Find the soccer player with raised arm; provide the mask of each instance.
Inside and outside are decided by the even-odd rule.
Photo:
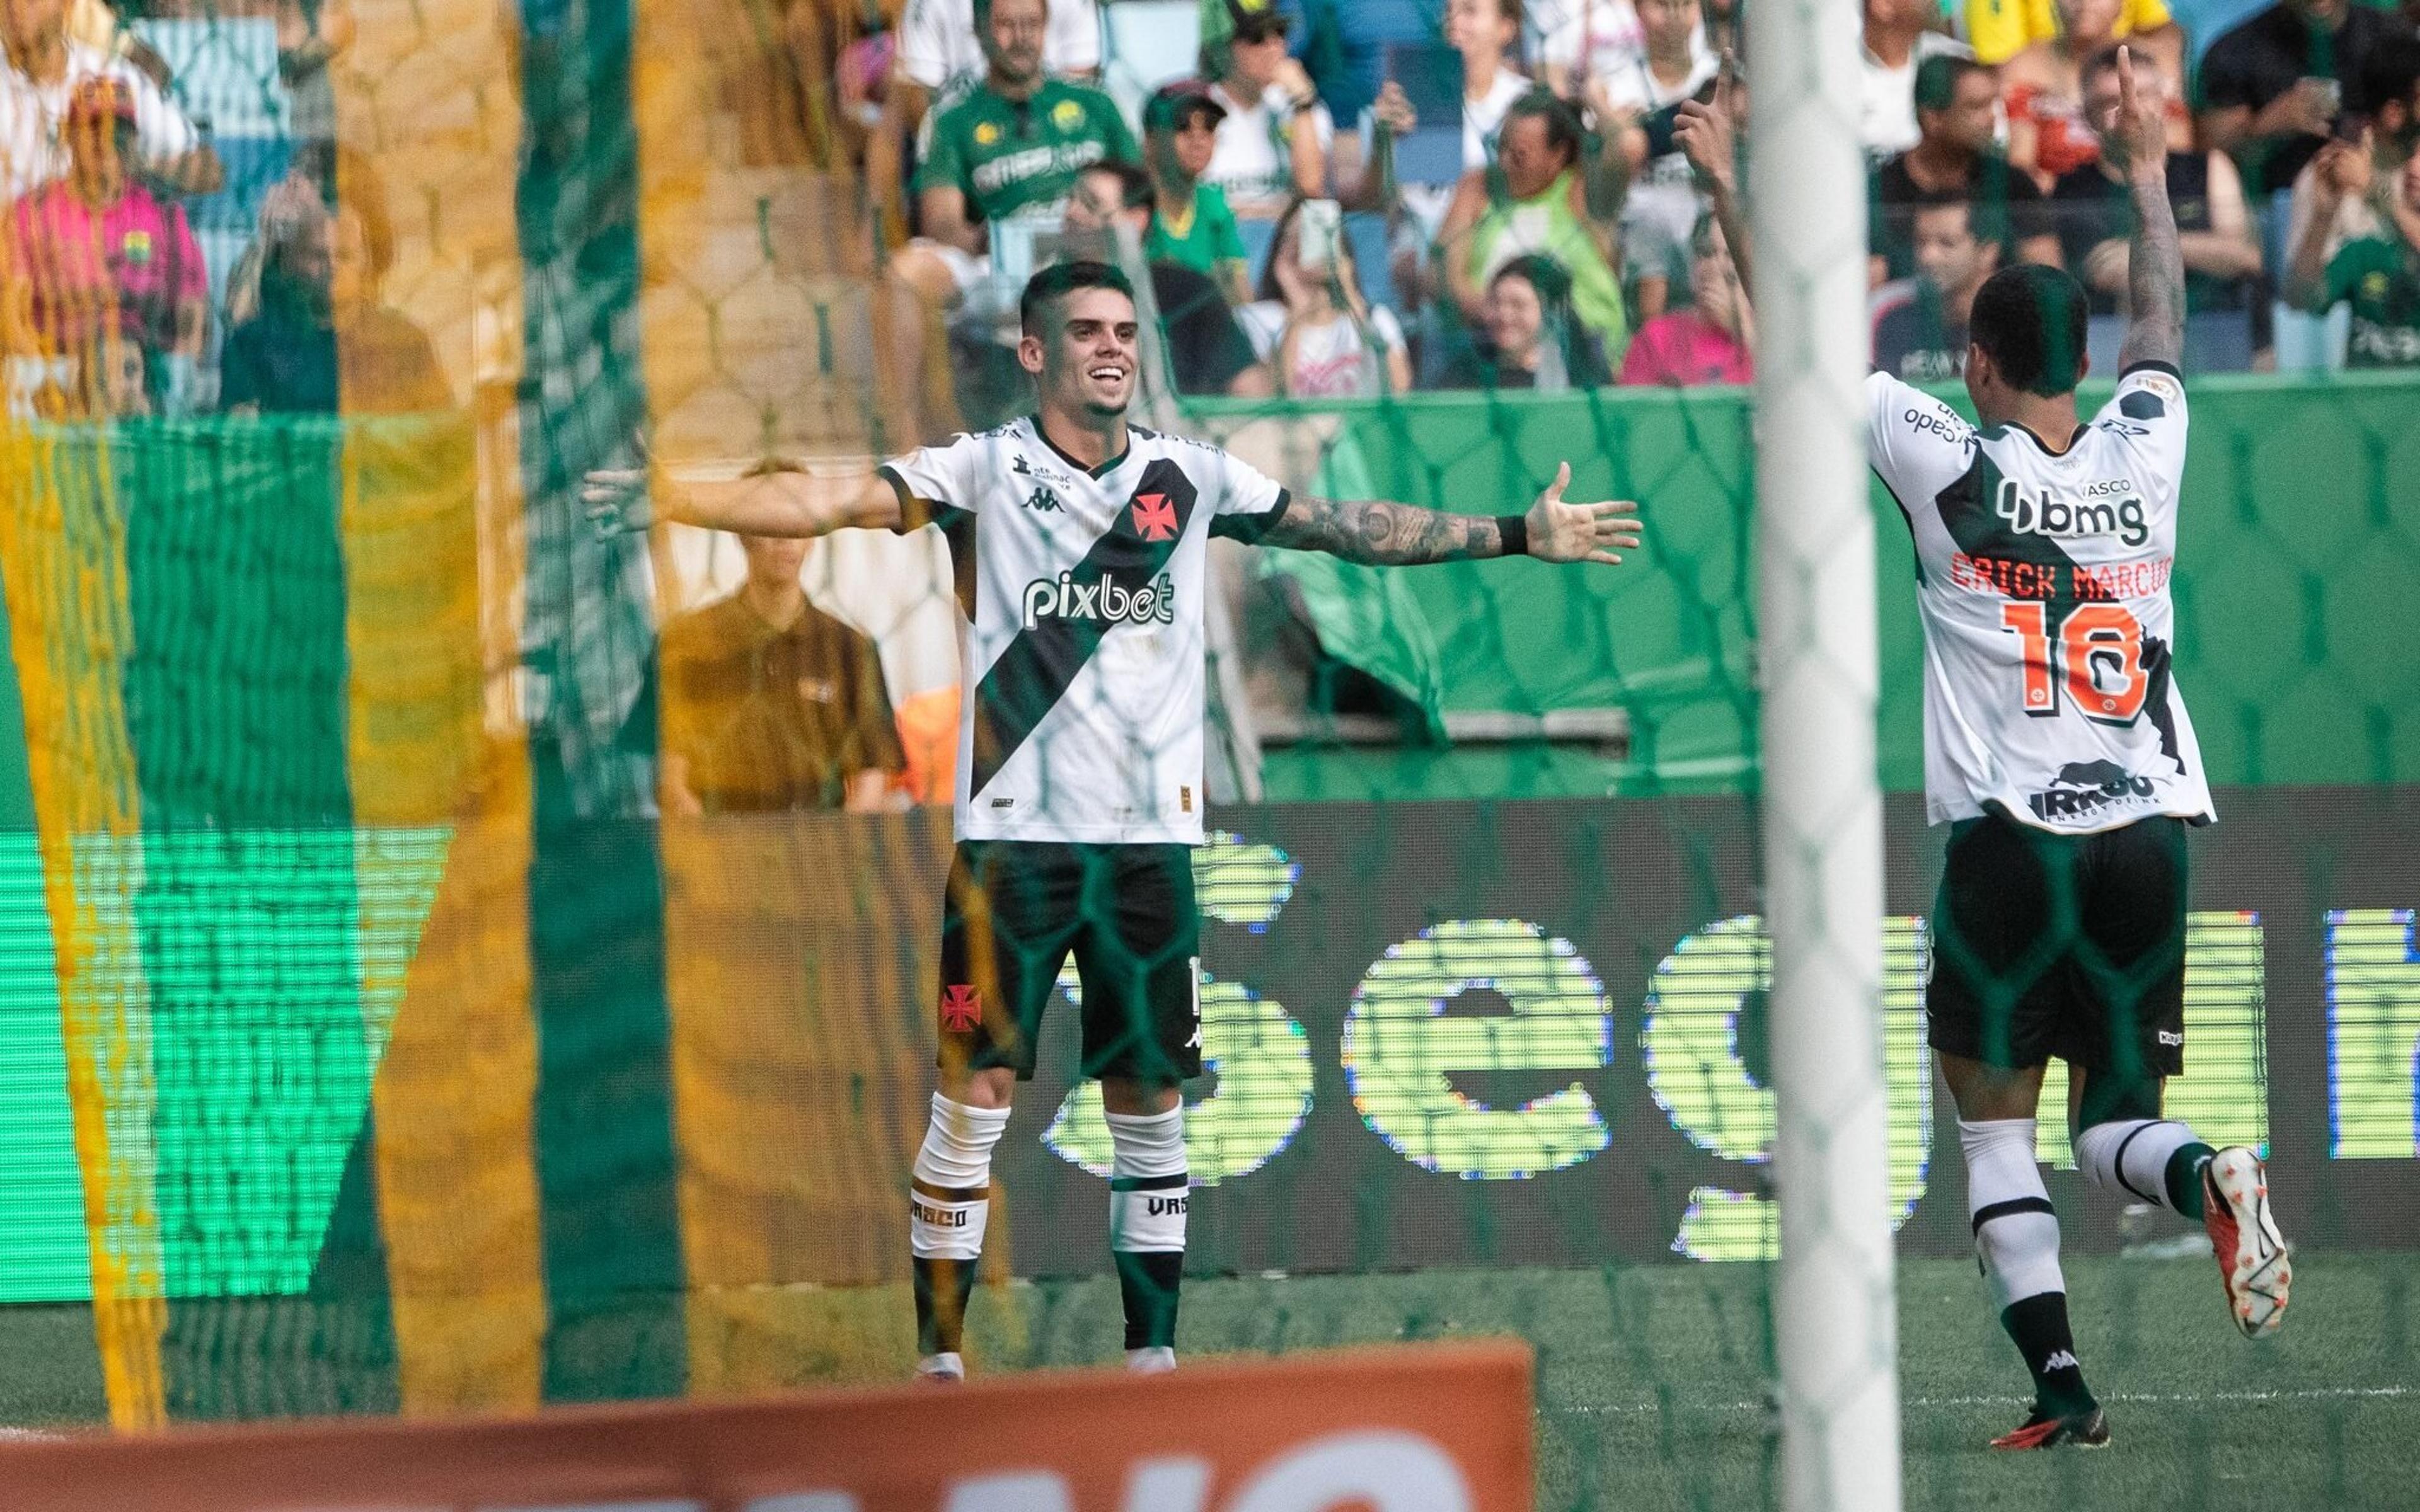
[[[2112,134],[2136,210],[2130,252],[2130,313],[2116,394],[2088,425],[2080,422],[2073,390],[2086,370],[2086,294],[2066,272],[2031,265],[2002,270],[1975,297],[1964,378],[1982,428],[1885,374],[1869,378],[1870,462],[1907,517],[1916,546],[1925,640],[1928,817],[1952,826],[1933,922],[1928,1034],[1957,1107],[1976,1246],[1995,1304],[2035,1382],[2034,1411],[1994,1448],[2107,1443],[2110,1430],[2074,1354],[2058,1257],[2059,1227],[2036,1161],[2036,1110],[2049,1057],[2069,1063],[2073,1151],[2090,1182],[2203,1222],[2214,1246],[2230,1317],[2249,1337],[2276,1328],[2288,1300],[2289,1258],[2270,1212],[2264,1164],[2250,1148],[2213,1149],[2161,1111],[2164,1078],[2182,1071],[2188,828],[2215,820],[2193,728],[2173,676],[2170,581],[2189,414],[2178,363],[2185,312],[2184,271],[2165,182],[2163,103],[2121,53],[2118,117]]]
[[[844,527],[942,528],[952,544],[963,617],[954,860],[947,887],[938,995],[940,1079],[908,1199],[922,1378],[960,1379],[962,1319],[987,1223],[991,1154],[1006,1125],[1015,1083],[1032,1076],[1042,1014],[1071,952],[1080,981],[1082,1074],[1099,1079],[1113,1149],[1109,1239],[1124,1300],[1129,1367],[1171,1368],[1189,1186],[1179,1086],[1202,1071],[1192,847],[1203,842],[1204,594],[1208,538],[1215,534],[1388,565],[1507,556],[1611,563],[1639,540],[1634,504],[1566,502],[1567,463],[1525,515],[1488,518],[1296,495],[1217,447],[1127,423],[1140,362],[1137,313],[1125,275],[1104,264],[1075,261],[1037,272],[1022,294],[1019,362],[1038,380],[1040,413],[843,478],[783,471],[677,492],[662,505],[672,517],[752,535],[815,535]]]

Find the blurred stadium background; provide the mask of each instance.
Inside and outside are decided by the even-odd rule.
[[[706,770],[780,763],[790,730],[703,702],[661,647],[684,615],[745,589],[737,543],[669,527],[610,538],[591,527],[582,480],[651,464],[662,479],[903,450],[1018,404],[996,328],[954,316],[912,272],[918,116],[981,83],[915,85],[966,8],[909,0],[89,0],[8,9],[10,193],[97,182],[77,132],[116,106],[50,82],[69,69],[120,80],[133,185],[82,189],[99,270],[64,253],[59,213],[10,211],[0,433],[0,1422],[32,1430],[350,1412],[436,1414],[897,1380],[913,1361],[899,1196],[923,1119],[955,705],[949,565],[932,533],[818,543],[797,572],[810,600],[865,643],[888,707],[880,795],[716,798]],[[1719,4],[1688,22],[1684,85],[1645,25],[1655,3],[1308,0],[1282,8],[1317,148],[1233,177],[1239,252],[1264,300],[1165,309],[1155,422],[1223,442],[1295,486],[1488,514],[1516,509],[1571,459],[1575,494],[1647,501],[1650,546],[1619,572],[1557,575],[1526,562],[1390,573],[1246,548],[1221,559],[1210,783],[1216,842],[1200,854],[1214,1073],[1189,1121],[1198,1190],[1187,1352],[1279,1352],[1367,1340],[1515,1332],[1538,1355],[1538,1505],[1709,1507],[1776,1499],[1751,398],[1659,95],[1697,91],[1748,19]],[[1867,135],[1878,182],[1948,116],[1916,109],[1916,57],[1973,50],[1998,72],[1993,134],[2055,178],[2040,145],[2080,54],[2133,33],[2168,60],[2181,105],[2180,159],[2232,129],[2241,216],[2211,230],[2180,566],[2178,671],[2211,763],[2224,822],[2196,841],[2188,1075],[2171,1088],[2197,1127],[2265,1148],[2302,1260],[2297,1306],[2274,1346],[2248,1350],[2222,1325],[2208,1259],[2086,1190],[2051,1118],[2040,1150],[2066,1227],[2080,1338],[2114,1407],[2117,1455],[1986,1457],[2012,1411],[2012,1364],[1974,1274],[1953,1120],[1942,1114],[1922,1043],[1923,919],[1939,857],[1923,824],[1912,558],[1896,510],[1874,490],[1881,645],[1886,1066],[1909,1504],[2233,1508],[2412,1504],[2401,1458],[2420,1427],[2420,175],[2381,158],[2343,205],[2288,162],[2295,139],[2228,122],[2249,68],[2214,50],[2255,7],[1865,7]],[[1097,1099],[1045,1075],[1018,1105],[974,1318],[978,1369],[1112,1360]],[[1488,141],[1528,75],[1578,96],[1589,185],[1566,262],[1596,267],[1619,307],[1550,289],[1527,325],[1467,238],[1528,236]],[[1149,100],[1264,45],[1264,16],[1228,0],[1054,0],[1094,46],[1052,67],[1095,78],[1146,139]],[[1952,349],[1962,264],[1924,262],[1888,206],[1873,328],[1896,371]],[[1323,306],[1265,267],[1300,190],[1334,192],[1359,290]],[[2074,193],[1936,197],[1970,205],[1964,249],[2049,235],[2080,273],[2101,240]],[[2390,125],[2385,79],[2411,22],[2362,6],[2314,72]],[[2297,221],[2334,210],[2353,270],[2333,316],[2294,307]]]

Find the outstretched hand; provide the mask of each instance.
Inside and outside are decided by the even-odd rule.
[[[1565,563],[1590,562],[1615,565],[1622,560],[1619,552],[1638,548],[1642,526],[1636,517],[1638,505],[1632,501],[1572,502],[1562,497],[1572,478],[1568,461],[1559,465],[1555,480],[1542,492],[1526,515],[1528,554],[1542,560]]]
[[[583,512],[595,532],[602,539],[646,529],[649,525],[648,473],[644,467],[629,469],[601,468],[583,474],[580,497]]]

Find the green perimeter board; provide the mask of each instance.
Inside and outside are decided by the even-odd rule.
[[[1340,426],[1315,479],[1293,480],[1475,515],[1518,512],[1568,458],[1574,498],[1636,497],[1650,526],[1645,547],[1621,567],[1586,571],[1526,562],[1462,563],[1399,573],[1441,654],[1445,712],[1622,707],[1633,721],[1632,759],[1619,764],[1569,748],[1293,749],[1273,752],[1268,778],[1275,800],[1739,791],[1750,781],[1754,736],[1751,393],[1744,389],[1608,390],[1561,395],[1433,393],[1311,407],[1211,401],[1194,407],[1201,429],[1219,437],[1273,415],[1334,415]],[[2420,551],[2420,376],[2398,373],[2297,384],[2253,377],[2195,379],[2176,579],[2178,671],[2213,785],[2412,782],[2420,771],[2420,623],[2405,607]],[[1921,642],[1909,531],[1889,495],[1875,483],[1883,784],[1893,792],[1921,788]],[[1378,659],[1322,621],[1329,651],[1357,665]],[[2110,390],[2092,383],[2082,395],[2087,418]],[[1965,410],[1962,391],[1938,393]],[[1338,613],[1337,627],[1371,619]]]
[[[36,840],[21,700],[12,656],[0,654],[0,1302],[88,1298],[91,1276],[66,1076],[55,963]],[[5,595],[0,595],[0,648],[8,645]]]

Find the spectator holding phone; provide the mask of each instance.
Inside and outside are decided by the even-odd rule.
[[[2325,250],[2329,228],[2340,205],[2371,193],[2376,174],[2370,144],[2335,141],[2323,145],[2314,162],[2315,213],[2308,217],[2294,245],[2286,281],[2287,298],[2299,308],[2318,315],[2339,301],[2351,306],[2346,363],[2353,368],[2420,367],[2420,154],[2409,155],[2388,183],[2378,234],[2349,240],[2331,256]]]
[[[1629,186],[1619,215],[1625,270],[1642,320],[1663,314],[1673,279],[1688,277],[1694,229],[1703,211],[1687,157],[1672,135],[1678,105],[1687,100],[1712,100],[1721,66],[1696,47],[1701,22],[1699,0],[1637,0],[1647,49],[1638,59],[1590,81],[1588,97],[1601,131],[1616,134],[1629,172]]]
[[[2347,111],[2338,117],[2337,135],[2346,142],[2366,147],[2369,169],[2363,192],[2332,197],[2333,217],[2324,217],[2323,256],[2329,257],[2349,241],[2381,236],[2388,221],[2388,195],[2402,167],[2420,144],[2420,37],[2394,37],[2371,51],[2356,77]],[[2318,157],[2296,178],[2283,243],[2288,255],[2318,211],[2323,187],[2318,181]]]
[[[2246,188],[2257,201],[2288,189],[2331,133],[2347,103],[2347,85],[2359,77],[2369,55],[2392,38],[2411,35],[2410,25],[2392,14],[2347,0],[2283,0],[2214,41],[2200,64],[2200,130],[2206,147],[2232,154],[2242,168]]]
[[[1295,398],[1363,397],[1408,391],[1412,378],[1404,332],[1391,311],[1365,301],[1348,243],[1339,233],[1337,207],[1330,201],[1307,201],[1292,207],[1279,224],[1269,261],[1260,282],[1260,301],[1243,312],[1259,346],[1266,346],[1280,393]]]
[[[2009,125],[2009,157],[2012,162],[2033,174],[2038,184],[2047,192],[2061,177],[2096,160],[2101,141],[2086,118],[2083,76],[2086,61],[2113,47],[2125,0],[2055,0],[2059,24],[2056,35],[2024,48],[2004,65],[2001,83]]]

